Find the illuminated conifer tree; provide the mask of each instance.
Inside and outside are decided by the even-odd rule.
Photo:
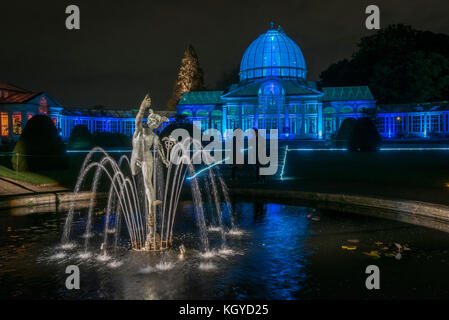
[[[167,106],[168,110],[175,110],[177,104],[184,93],[187,92],[199,90],[204,90],[203,70],[200,67],[198,57],[192,45],[188,45],[184,51],[184,55],[181,61],[181,65],[179,71],[177,79],[174,85],[173,91],[171,97],[168,102]]]

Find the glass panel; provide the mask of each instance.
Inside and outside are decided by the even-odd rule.
[[[8,136],[9,134],[9,124],[8,113],[3,112],[0,114],[1,122],[1,135],[4,136]]]
[[[22,132],[22,117],[20,113],[15,112],[14,114],[13,112],[13,119],[12,117],[13,123],[13,134],[16,135],[20,135]]]
[[[208,117],[208,112],[206,111],[198,111],[197,116],[202,117]]]

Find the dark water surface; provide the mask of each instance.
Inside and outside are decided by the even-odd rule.
[[[178,250],[174,249],[164,253],[152,254],[129,250],[125,235],[116,252],[109,252],[106,260],[101,261],[99,248],[102,238],[104,215],[98,214],[95,218],[95,236],[90,239],[87,258],[79,255],[84,252],[83,228],[86,217],[82,214],[75,219],[73,236],[75,246],[64,249],[59,246],[65,217],[65,213],[41,213],[15,217],[4,211],[0,216],[0,299],[36,299],[273,299],[422,298],[449,298],[449,234],[429,229],[377,218],[314,210],[309,208],[276,204],[248,203],[235,203],[237,232],[227,233],[225,248],[217,231],[209,231],[211,251],[205,255],[198,251],[199,240],[191,203],[183,202],[175,220],[176,248],[182,243],[188,249],[184,259],[179,259]],[[365,267],[373,264],[380,268],[381,289],[369,291],[365,286]],[[81,278],[80,290],[67,290],[65,285],[67,265],[79,265]],[[396,243],[404,248],[399,258]]]

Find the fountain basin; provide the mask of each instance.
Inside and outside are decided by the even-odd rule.
[[[400,222],[333,211],[317,210],[300,206],[271,203],[235,202],[237,233],[226,229],[226,243],[224,248],[219,232],[209,231],[210,249],[206,254],[202,251],[191,201],[180,202],[172,248],[163,252],[150,253],[133,251],[125,234],[121,237],[116,252],[108,252],[107,259],[102,256],[99,245],[102,238],[104,215],[95,216],[91,250],[85,253],[82,236],[87,211],[81,210],[80,220],[74,220],[74,242],[63,248],[58,242],[66,214],[43,213],[24,216],[11,216],[5,213],[0,216],[0,278],[2,282],[0,298],[120,299],[323,299],[442,298],[448,294],[443,277],[449,265],[448,252],[449,234]],[[374,292],[364,289],[365,267],[371,264],[378,265],[382,273],[382,290]],[[81,273],[81,290],[65,290],[65,267],[72,264],[78,265]],[[397,243],[406,249],[399,260],[395,258]],[[186,252],[181,259],[178,248],[183,243]]]

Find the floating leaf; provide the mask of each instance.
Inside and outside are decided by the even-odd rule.
[[[384,256],[389,257],[395,257],[395,254],[393,253],[385,253]]]
[[[403,249],[405,251],[409,251],[412,250],[408,247],[404,246]]]
[[[368,252],[364,252],[362,253],[366,255],[377,259],[378,258],[380,258],[380,256],[378,252],[379,251],[372,251]]]
[[[374,243],[379,246],[384,244],[383,243],[383,242],[378,241]]]
[[[389,250],[389,247],[383,247],[382,250]]]
[[[318,217],[313,217],[312,220],[315,221],[320,221],[320,218]]]
[[[343,249],[353,251],[351,250],[355,250],[358,248],[355,246],[350,246],[342,245],[341,248]]]
[[[348,240],[347,241],[347,242],[354,243],[359,243],[359,240],[357,239],[350,239]]]

